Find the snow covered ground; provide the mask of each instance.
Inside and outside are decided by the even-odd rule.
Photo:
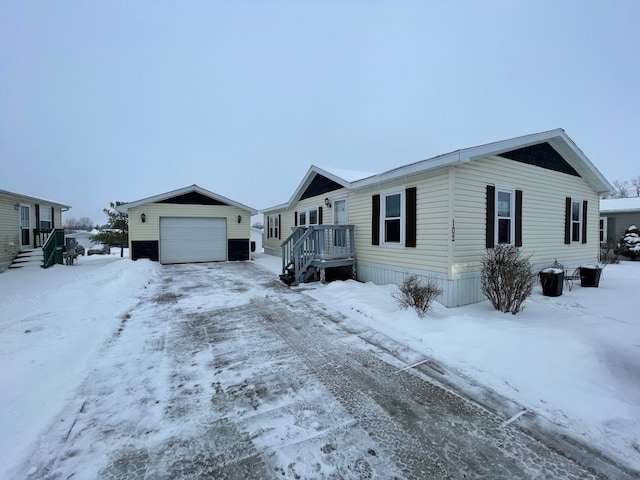
[[[640,263],[628,262],[606,267],[598,290],[578,286],[556,298],[542,297],[538,287],[521,314],[515,316],[496,312],[487,302],[451,310],[438,305],[422,320],[413,311],[401,311],[390,296],[396,287],[338,281],[327,285],[307,284],[301,290],[352,319],[377,330],[455,371],[518,403],[539,417],[640,471],[640,323],[635,295],[640,285]],[[25,459],[41,435],[75,394],[84,378],[90,374],[102,347],[117,333],[127,313],[138,303],[140,293],[162,266],[148,261],[133,262],[120,258],[118,249],[110,256],[82,257],[77,266],[15,270],[0,275],[0,362],[0,479]],[[277,273],[280,259],[256,254],[256,263]]]
[[[515,315],[499,313],[488,302],[452,309],[436,304],[423,320],[413,310],[400,310],[391,295],[397,288],[352,281],[303,285],[304,292],[348,316],[444,364],[450,369],[479,383],[516,402],[537,415],[539,424],[546,421],[640,471],[640,321],[638,295],[640,291],[640,262],[624,262],[606,267],[598,288],[583,288],[577,283],[570,292],[565,288],[561,297],[544,297],[538,285],[522,313]],[[265,256],[256,259],[275,273],[281,268],[280,258]]]

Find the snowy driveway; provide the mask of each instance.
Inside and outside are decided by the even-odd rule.
[[[347,327],[341,316],[308,296],[282,286],[270,274],[249,263],[163,266],[160,277],[146,287],[139,305],[122,318],[121,327],[102,350],[93,369],[70,404],[42,438],[19,478],[76,479],[173,479],[370,478],[493,478],[625,478],[625,473],[604,462],[597,462],[605,470],[587,468],[556,448],[550,448],[518,427],[479,405],[427,381],[427,377],[395,358],[388,339],[379,346],[365,331]]]

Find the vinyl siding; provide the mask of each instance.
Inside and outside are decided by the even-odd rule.
[[[431,176],[415,176],[407,181],[400,181],[387,184],[380,188],[351,192],[348,200],[349,223],[356,225],[355,232],[356,253],[358,261],[398,267],[407,271],[416,268],[427,268],[433,273],[446,274],[448,270],[449,236],[449,207],[448,198],[449,192],[447,171],[443,169]],[[417,208],[416,213],[416,247],[395,247],[371,244],[372,196],[388,190],[398,189],[403,190],[410,187],[416,187]]]
[[[640,228],[640,212],[630,212],[626,213],[616,213],[602,214],[602,217],[608,218],[607,235],[615,244],[619,243],[626,230],[629,226],[634,225]]]
[[[455,200],[456,238],[452,268],[453,277],[459,273],[478,271],[484,250],[486,211],[486,185],[509,187],[523,191],[523,242],[522,251],[524,255],[531,256],[531,262],[535,265],[548,265],[556,259],[568,266],[586,261],[597,262],[599,250],[599,197],[581,178],[520,163],[497,157],[490,157],[456,167],[455,182],[456,195]],[[564,245],[565,197],[588,201],[587,244]]]
[[[18,211],[15,210],[14,206],[17,201],[6,198],[0,198],[0,272],[6,270],[19,250],[19,243],[20,241],[18,227]]]
[[[227,235],[229,239],[250,239],[250,213],[245,210],[231,206],[191,205],[159,203],[151,203],[129,209],[129,241],[159,241],[159,217],[214,217],[227,219]],[[241,223],[236,222],[239,214],[243,217]],[[142,224],[141,217],[144,212],[146,221]]]

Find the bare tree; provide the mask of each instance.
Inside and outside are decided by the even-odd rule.
[[[629,198],[629,184],[625,181],[618,180],[614,180],[612,184],[614,188],[613,198]]]
[[[93,222],[91,218],[87,217],[82,217],[78,219],[78,227],[79,229],[88,231],[92,230],[93,226]]]
[[[640,197],[640,175],[637,176],[631,179],[630,183],[636,197]]]
[[[79,222],[76,218],[72,217],[66,217],[63,224],[64,229],[69,231],[71,232],[75,231],[79,229]]]

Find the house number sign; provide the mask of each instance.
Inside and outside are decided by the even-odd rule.
[[[454,242],[455,242],[455,219],[452,219],[451,236],[451,241]]]

